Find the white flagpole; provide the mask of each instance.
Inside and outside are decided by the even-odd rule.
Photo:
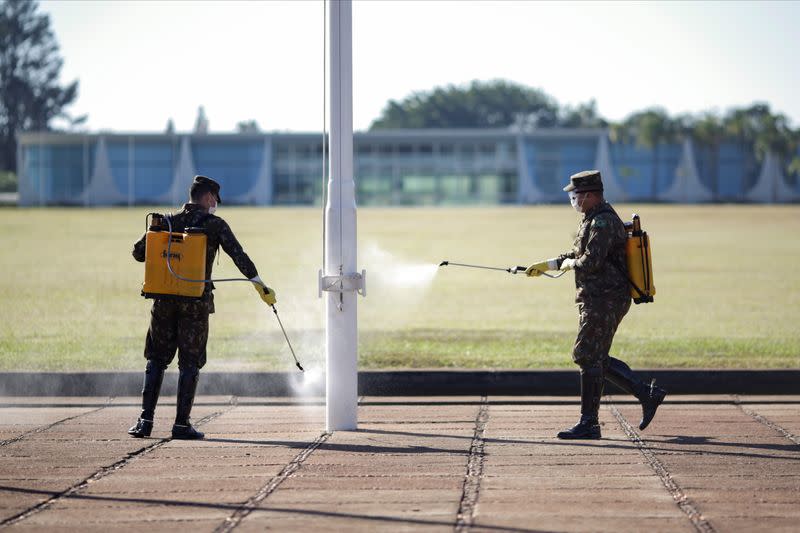
[[[326,224],[325,247],[325,273],[319,284],[326,293],[326,423],[328,431],[357,429],[357,290],[363,286],[361,276],[356,273],[357,252],[355,187],[353,175],[352,76],[352,5],[350,0],[334,0],[330,2],[329,31],[329,64],[330,170],[325,218]]]

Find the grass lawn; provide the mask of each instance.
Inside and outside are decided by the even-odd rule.
[[[448,267],[434,269],[441,260],[502,266],[526,265],[569,249],[579,217],[567,206],[438,208],[363,208],[359,210],[359,267],[367,270],[368,298],[359,299],[360,361],[361,368],[532,368],[572,367],[570,353],[577,323],[572,272],[556,280]],[[638,211],[652,240],[657,291],[655,304],[633,306],[616,335],[613,353],[636,367],[679,367],[776,368],[800,366],[800,206],[710,206],[620,205],[617,211],[625,218]],[[150,303],[139,296],[144,268],[129,255],[133,243],[144,230],[144,215],[153,209],[0,209],[0,370],[67,370],[140,369]],[[231,225],[265,281],[277,290],[279,311],[301,361],[308,369],[323,365],[323,300],[317,298],[317,271],[321,265],[321,208],[237,208],[224,206],[219,212]],[[218,284],[209,345],[209,370],[282,370],[294,367],[274,317],[247,283]],[[214,277],[235,277],[239,274],[229,258],[222,253]]]

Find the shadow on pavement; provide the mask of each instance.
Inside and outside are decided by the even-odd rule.
[[[433,453],[456,454],[467,455],[469,450],[459,449],[449,449],[424,446],[386,446],[362,444],[335,444],[328,441],[319,445],[318,450],[324,450],[355,453],[366,453],[370,454],[379,453]],[[281,446],[293,449],[303,449],[309,446],[309,441],[252,440],[221,438],[206,438],[205,441],[210,442],[272,446]]]
[[[335,518],[351,519],[393,523],[438,526],[455,526],[454,522],[450,521],[357,514],[316,510],[274,507],[254,508],[251,513],[267,512]],[[244,506],[240,504],[227,504],[221,503],[122,497],[116,497],[95,495],[73,494],[63,498],[66,499],[139,504],[148,505],[203,508],[236,511]],[[61,494],[57,491],[49,491],[16,487],[0,486],[0,491],[39,495],[51,497]],[[537,530],[496,526],[482,523],[474,527],[485,530],[520,533],[543,533],[542,530]]]

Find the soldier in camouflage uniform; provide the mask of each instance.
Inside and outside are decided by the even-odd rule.
[[[191,427],[190,416],[199,377],[199,370],[206,364],[206,347],[208,336],[209,314],[214,312],[213,283],[207,281],[201,298],[168,297],[154,297],[149,328],[146,338],[144,355],[147,360],[143,389],[142,411],[137,423],[127,432],[134,437],[148,437],[152,431],[154,414],[165,370],[174,358],[177,350],[179,373],[176,420],[172,430],[172,437],[178,439],[200,439],[205,435]],[[205,280],[211,280],[213,260],[220,247],[230,256],[240,272],[250,280],[265,303],[272,306],[276,301],[274,292],[263,284],[254,265],[237,240],[227,223],[221,218],[214,215],[217,204],[221,203],[219,183],[205,176],[195,176],[190,191],[190,202],[171,218],[172,232],[182,232],[188,227],[203,227],[207,236]],[[145,262],[146,232],[134,245],[132,255],[139,262]]]
[[[601,435],[598,417],[599,405],[605,379],[633,395],[642,403],[643,415],[639,428],[643,430],[647,427],[666,394],[664,390],[638,381],[627,364],[609,355],[614,335],[619,325],[631,306],[631,300],[625,248],[627,234],[622,221],[610,204],[604,200],[601,174],[596,169],[573,174],[565,190],[569,193],[572,206],[583,215],[572,250],[557,257],[531,265],[526,271],[527,276],[538,276],[549,270],[575,270],[576,302],[579,313],[578,333],[573,349],[573,360],[581,369],[581,419],[573,428],[558,433],[558,439],[599,439]]]

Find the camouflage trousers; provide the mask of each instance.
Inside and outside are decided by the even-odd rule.
[[[179,368],[197,367],[202,368],[206,362],[206,349],[209,327],[209,303],[204,300],[189,300],[155,299],[151,312],[151,321],[147,335],[144,354],[145,358],[159,363],[165,369],[173,360],[177,350]]]
[[[583,369],[602,366],[606,363],[616,330],[631,306],[631,301],[629,298],[622,301],[579,302],[577,306],[579,313],[579,324],[577,337],[573,349],[573,361]]]

